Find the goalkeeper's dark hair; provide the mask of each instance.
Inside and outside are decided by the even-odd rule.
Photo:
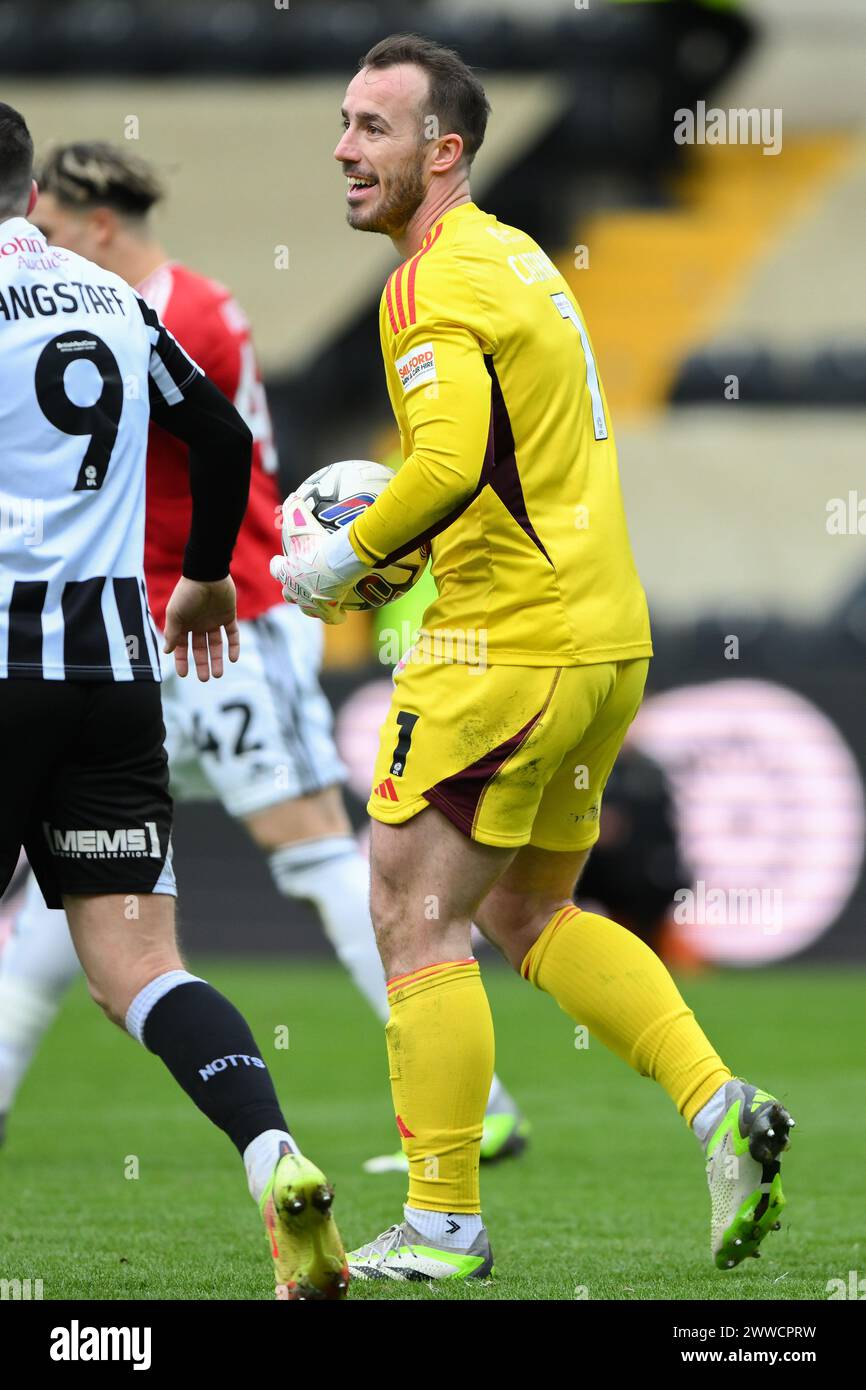
[[[33,141],[24,118],[18,111],[5,103],[0,102],[0,213],[5,217],[25,214],[33,174]]]
[[[408,33],[391,35],[373,46],[360,61],[359,68],[383,69],[402,64],[415,64],[428,75],[429,92],[425,107],[419,114],[422,127],[425,114],[436,116],[441,134],[456,133],[463,138],[465,160],[470,166],[483,141],[491,108],[480,79],[455,51],[420,35]]]
[[[99,207],[107,207],[125,216],[142,219],[164,195],[164,188],[154,169],[142,158],[123,148],[101,141],[81,141],[51,147],[39,162],[36,175],[41,192],[50,193],[65,207],[86,211]]]

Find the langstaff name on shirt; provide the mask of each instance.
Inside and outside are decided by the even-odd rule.
[[[0,289],[0,321],[15,322],[25,318],[33,319],[37,315],[48,317],[60,314],[84,313],[94,315],[103,314],[127,316],[121,295],[114,286],[85,284],[72,281],[48,284],[33,282],[19,286],[12,284]]]

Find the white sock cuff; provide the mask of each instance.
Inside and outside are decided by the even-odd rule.
[[[147,1019],[152,1009],[159,1000],[176,987],[183,984],[204,981],[184,970],[173,970],[158,976],[140,990],[131,1003],[127,1011],[125,1019],[126,1031],[144,1046],[143,1030]]]
[[[280,1144],[286,1141],[291,1152],[297,1154],[301,1151],[288,1131],[270,1129],[261,1133],[245,1147],[243,1154],[243,1160],[248,1182],[249,1191],[254,1201],[258,1204],[270,1180],[279,1157]]]
[[[50,1025],[59,1010],[59,998],[52,993],[37,988],[29,981],[24,981],[16,976],[6,977],[0,976],[0,1042],[11,1042],[14,1036],[22,1031],[39,1035]]]
[[[482,1213],[463,1214],[447,1213],[415,1208],[405,1203],[404,1217],[424,1239],[436,1248],[463,1251],[468,1250],[483,1229]]]
[[[320,837],[316,839],[287,844],[273,851],[267,858],[274,879],[278,887],[289,884],[293,876],[315,870],[333,860],[361,854],[357,842],[352,835],[341,834]]]
[[[693,1118],[691,1127],[702,1147],[706,1148],[709,1140],[723,1119],[725,1111],[725,1096],[727,1083],[723,1083]]]

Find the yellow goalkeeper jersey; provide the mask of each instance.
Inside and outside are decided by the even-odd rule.
[[[380,305],[380,331],[389,395],[400,431],[404,463],[392,483],[354,523],[349,536],[358,556],[373,565],[396,559],[430,540],[437,597],[424,614],[423,632],[471,633],[482,645],[487,663],[541,666],[575,665],[652,655],[647,603],[634,563],[625,520],[612,427],[591,343],[574,296],[553,263],[531,238],[467,202],[447,212],[428,232],[420,250],[389,277]]]

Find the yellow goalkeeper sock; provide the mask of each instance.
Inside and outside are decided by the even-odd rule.
[[[521,974],[532,983],[552,996],[563,1010],[641,1074],[659,1081],[690,1125],[697,1112],[731,1076],[705,1036],[660,959],[640,938],[611,920],[569,906],[556,912],[524,959]]]
[[[388,981],[390,1016],[386,1031],[392,1093],[403,1150],[409,1158],[409,1206],[441,1212],[472,1213],[480,1212],[479,1159],[484,1114],[494,1068],[494,1040],[492,1018],[476,959],[432,964]]]

